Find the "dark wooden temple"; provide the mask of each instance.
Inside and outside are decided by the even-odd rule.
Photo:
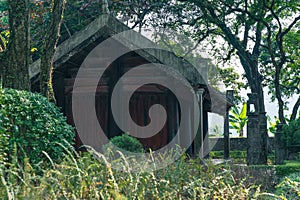
[[[114,86],[121,77],[132,68],[148,63],[154,62],[165,63],[174,67],[187,78],[190,85],[197,89],[201,89],[203,94],[201,99],[202,105],[200,110],[202,118],[201,137],[196,137],[197,140],[203,140],[208,132],[208,112],[215,112],[224,115],[226,110],[233,104],[228,102],[224,95],[206,85],[205,75],[202,77],[197,76],[197,73],[189,68],[189,63],[169,52],[148,50],[143,50],[131,51],[117,58],[105,71],[100,80],[96,72],[103,69],[98,67],[86,66],[81,66],[88,55],[98,45],[105,40],[119,33],[129,30],[129,28],[114,18],[107,15],[97,19],[82,30],[78,32],[58,46],[55,56],[53,80],[54,89],[57,105],[60,106],[68,121],[73,126],[74,122],[72,111],[72,99],[74,82],[80,67],[84,68],[86,77],[81,77],[83,84],[81,86],[82,95],[88,95],[93,91],[90,80],[95,79],[99,79],[96,89],[95,98],[95,108],[100,125],[109,138],[119,135],[123,133],[114,120],[110,108],[111,103],[110,100]],[[149,138],[139,138],[144,147],[156,150],[166,145],[173,138],[176,133],[181,120],[189,120],[188,116],[181,116],[180,109],[178,101],[173,93],[165,87],[155,84],[148,84],[139,88],[131,98],[129,108],[131,117],[137,125],[144,126],[150,123],[148,112],[150,107],[155,104],[160,104],[165,108],[168,117],[166,123],[159,133]],[[38,86],[39,60],[31,65],[30,74],[33,89],[38,91]],[[207,59],[199,60],[200,71],[204,71],[207,66]],[[105,67],[108,60],[104,57],[98,60],[98,66],[102,63]],[[76,147],[80,147],[82,143],[80,138],[77,134],[76,141]],[[134,85],[134,79],[125,79],[128,85]],[[116,40],[120,45],[126,47],[125,40],[129,38],[124,38],[124,41]],[[191,153],[195,153],[196,149],[192,145],[189,150]],[[142,36],[139,37],[146,42],[152,42]],[[187,128],[186,137],[190,134],[191,128]],[[106,51],[112,51],[108,45]],[[213,104],[211,98],[213,93],[214,102]],[[159,123],[152,119],[152,123]],[[133,43],[139,41],[134,39]],[[200,141],[194,141],[195,144]],[[147,68],[144,69],[146,74]]]

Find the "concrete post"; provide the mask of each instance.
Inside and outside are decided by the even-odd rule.
[[[249,99],[247,102],[247,114],[248,118],[247,129],[247,141],[248,145],[247,150],[247,165],[253,165],[266,164],[267,162],[267,134],[265,134],[264,130],[266,130],[267,122],[265,115],[265,113],[259,113],[258,104],[258,98],[257,94],[251,93],[252,94],[248,94]]]

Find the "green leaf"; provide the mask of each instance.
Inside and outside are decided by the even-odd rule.
[[[246,113],[247,115],[247,104],[245,103],[243,103],[243,106],[239,117],[241,118],[239,119],[246,119],[247,117]]]

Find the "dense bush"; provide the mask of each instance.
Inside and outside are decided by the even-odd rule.
[[[15,146],[16,146],[18,157],[21,161],[26,155],[31,163],[37,163],[46,158],[42,151],[48,152],[51,158],[55,160],[60,159],[63,155],[63,147],[56,143],[61,143],[65,144],[65,141],[71,144],[74,138],[73,128],[67,124],[64,116],[60,113],[59,109],[53,103],[49,103],[46,98],[40,95],[24,91],[19,91],[11,89],[0,89],[0,101],[1,105],[0,110],[0,154],[2,157],[6,157],[5,153],[10,156],[14,150]]]
[[[297,119],[293,121],[289,122],[289,124],[283,126],[283,133],[281,138],[285,145],[287,146],[296,145],[300,145],[300,118]]]
[[[114,137],[110,140],[112,143],[113,144],[119,148],[123,149],[121,150],[126,150],[126,151],[138,153],[143,152],[143,147],[141,143],[135,138],[131,136],[127,133],[121,135],[120,136],[116,136]]]

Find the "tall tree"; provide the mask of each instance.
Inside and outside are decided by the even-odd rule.
[[[263,77],[259,70],[266,68],[260,62],[259,58],[261,55],[262,48],[266,48],[272,64],[270,67],[275,72],[273,78],[274,82],[274,93],[277,100],[279,109],[278,112],[279,118],[282,123],[285,123],[284,114],[284,102],[282,98],[282,88],[280,85],[282,76],[283,68],[288,63],[288,51],[284,44],[286,36],[296,27],[300,19],[299,12],[299,0],[285,1],[273,0],[269,1],[265,0],[251,1],[246,0],[228,1],[223,0],[219,1],[196,1],[191,0],[180,2],[192,4],[201,10],[201,14],[200,18],[205,20],[207,24],[218,29],[217,35],[221,36],[236,53],[242,65],[252,93],[257,93],[259,102],[258,111],[262,116],[265,112],[263,89]],[[266,153],[263,152],[259,155],[250,151],[250,158],[254,156],[258,156],[258,160],[252,159],[251,164],[261,164],[266,162]],[[248,133],[251,134],[258,134],[257,138],[266,136],[266,117],[260,117],[260,124],[265,125],[259,127],[259,133]],[[256,139],[251,145],[263,149],[265,139]],[[193,18],[186,22],[188,25],[199,26],[199,19]],[[299,99],[293,112],[294,117],[296,112],[300,100]],[[265,33],[267,36],[266,40],[262,40]]]
[[[274,76],[272,77],[274,81],[275,95],[279,103],[279,117],[284,121],[282,113],[283,101],[281,98],[282,92],[281,86],[279,87],[282,69],[287,61],[282,44],[288,32],[292,30],[297,24],[299,19],[299,0],[284,1],[274,0],[259,0],[255,1],[243,0],[236,0],[232,1],[224,0],[178,0],[176,1],[170,1],[157,11],[154,17],[158,19],[155,25],[159,24],[164,28],[172,28],[194,38],[198,43],[204,41],[207,37],[215,50],[226,53],[224,59],[229,61],[233,54],[237,56],[244,70],[244,74],[252,93],[256,93],[258,97],[259,131],[256,133],[251,133],[254,139],[250,145],[256,147],[260,151],[249,151],[251,162],[248,164],[266,164],[267,159],[266,148],[267,127],[266,125],[265,106],[263,89],[264,77],[261,71],[264,67],[260,61],[261,52],[263,47],[267,47],[268,53],[271,57],[277,52],[281,55],[273,59],[271,67],[275,72]],[[278,48],[264,42],[264,35],[267,34],[269,39],[276,41]],[[220,39],[226,43],[223,45],[214,44],[215,41],[217,44]],[[278,33],[275,38],[270,37],[275,33]],[[296,102],[300,104],[300,100]]]
[[[4,57],[3,55],[1,66],[2,69],[0,70],[4,87],[8,87],[18,89],[26,90],[30,90],[30,83],[28,70],[29,68],[29,51],[30,47],[29,43],[30,39],[29,30],[29,0],[22,0],[16,1],[12,0],[8,0],[9,25],[10,29],[10,37],[6,52]]]
[[[28,64],[24,66],[23,70],[24,76],[15,75],[18,73],[13,67],[3,67],[5,66],[12,65],[7,61],[12,60],[11,58],[4,59],[5,57],[12,56],[18,57],[18,59],[14,59],[16,61],[29,63],[30,57],[29,58],[30,53],[29,42],[31,42],[34,49],[38,50],[39,54],[35,53],[35,59],[41,58],[40,89],[41,93],[48,97],[49,101],[54,99],[52,87],[52,75],[53,59],[60,34],[60,27],[62,22],[64,9],[66,4],[65,0],[56,0],[48,1],[35,0],[30,2],[26,2],[26,6],[19,2],[11,1],[8,2],[8,9],[4,6],[0,8],[0,18],[1,22],[0,27],[0,31],[4,30],[9,32],[5,20],[7,16],[5,11],[9,10],[10,30],[11,31],[9,40],[12,46],[17,47],[10,49],[6,48],[6,56],[1,53],[0,56],[0,61],[1,67],[0,72],[6,87],[9,87],[8,83],[15,83],[27,80],[29,84],[20,84],[20,86],[30,86],[28,75]],[[28,45],[23,45],[15,39],[15,33],[12,21],[17,21],[28,20],[24,15],[29,17],[29,13],[31,14],[32,24],[33,24],[31,32],[34,40],[29,40],[29,20],[28,21],[28,27],[26,26],[19,25],[19,27],[23,27],[24,29],[18,29],[18,34],[23,34],[26,32],[23,30],[28,28],[27,37],[28,35]],[[101,2],[98,2],[99,8],[97,13],[108,13],[108,4],[106,0],[102,0]],[[23,58],[12,51],[18,48],[18,52],[22,52],[27,55]],[[80,11],[84,6],[84,2],[78,2],[80,5]],[[93,2],[88,2],[91,8],[95,3]],[[2,50],[4,46],[0,41]],[[19,8],[24,8],[21,13]],[[6,5],[6,3],[1,2],[2,5]],[[22,78],[26,75],[26,79]],[[68,29],[68,28],[65,24],[65,28]],[[18,76],[18,79],[14,78]],[[20,24],[19,22],[15,24]]]
[[[42,53],[41,57],[40,74],[40,92],[45,96],[51,101],[55,101],[52,85],[52,75],[53,69],[54,55],[56,50],[56,46],[60,35],[59,33],[66,1],[64,0],[52,0],[51,15],[51,19],[48,31],[47,32],[44,40],[44,44]]]
[[[261,62],[265,67],[261,69],[265,77],[265,81],[269,88],[271,96],[273,101],[277,100],[278,104],[278,110],[279,122],[284,124],[287,123],[284,112],[288,105],[288,99],[292,97],[296,97],[297,99],[294,105],[292,105],[292,113],[289,119],[289,121],[295,120],[300,106],[300,76],[299,78],[300,70],[300,54],[299,50],[300,36],[300,32],[299,28],[300,24],[298,22],[298,28],[296,21],[299,21],[300,16],[293,19],[295,20],[287,25],[283,24],[278,16],[274,26],[268,26],[268,33],[265,39],[265,44],[262,50],[261,58]],[[276,15],[274,11],[274,15]]]
[[[227,43],[224,45],[228,50],[224,49],[222,45],[212,44],[216,49],[217,47],[221,51],[226,51],[228,54],[226,59],[230,59],[231,55],[235,53],[239,59],[245,73],[244,74],[252,93],[256,93],[258,97],[257,106],[259,129],[257,133],[249,133],[247,137],[252,137],[250,146],[258,148],[256,151],[248,150],[249,164],[267,164],[267,122],[265,114],[265,108],[263,88],[262,84],[263,78],[259,71],[259,58],[264,26],[263,22],[266,12],[263,6],[263,0],[254,1],[242,0],[229,1],[225,0],[205,0],[201,1],[195,0],[179,0],[170,5],[166,5],[165,12],[162,12],[162,15],[168,15],[169,22],[165,23],[164,26],[174,27],[189,35],[200,42],[206,38],[210,38],[212,42],[221,39]]]

